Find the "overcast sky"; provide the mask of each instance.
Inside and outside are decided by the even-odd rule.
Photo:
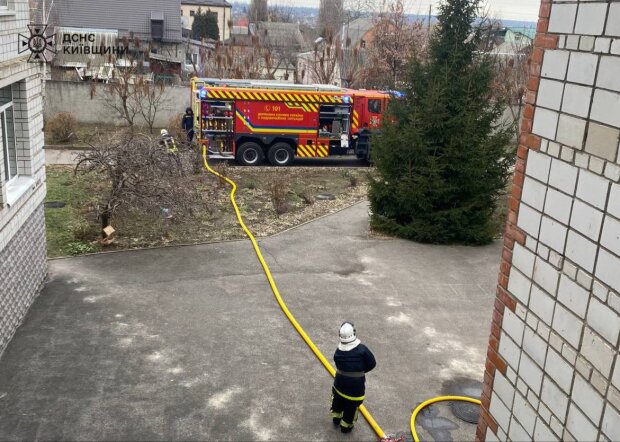
[[[502,19],[518,20],[537,21],[540,0],[486,0],[486,3],[491,13],[491,16]],[[408,5],[409,12],[427,14],[430,3],[434,6],[434,10],[439,1],[433,0],[404,0],[405,4]],[[269,0],[269,4],[276,4],[302,6],[318,6],[320,0]],[[353,2],[356,0],[347,0]]]

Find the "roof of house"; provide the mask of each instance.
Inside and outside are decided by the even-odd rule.
[[[534,27],[508,27],[507,29],[515,33],[518,33],[524,35],[530,39],[531,40],[533,40],[536,34],[536,28]]]
[[[363,39],[364,35],[374,27],[374,23],[372,18],[362,17],[344,25],[342,32],[344,33],[343,37],[349,38],[351,42],[351,46],[355,47]]]
[[[223,7],[232,8],[231,4],[225,0],[181,0],[181,5],[191,5],[202,6]]]
[[[283,46],[288,45],[292,42],[294,46],[299,50],[305,49],[306,42],[300,30],[300,25],[297,23],[273,22],[259,22],[258,25],[259,32],[262,31],[267,33],[263,37],[268,44],[275,46]]]

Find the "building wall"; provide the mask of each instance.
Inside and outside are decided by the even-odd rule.
[[[5,153],[3,147],[3,135],[0,133],[0,356],[34,299],[38,294],[46,275],[46,259],[45,235],[42,206],[45,195],[45,177],[43,145],[42,77],[39,64],[28,63],[28,55],[18,55],[18,33],[28,35],[29,10],[27,0],[14,0],[9,3],[10,9],[0,16],[0,88],[10,87],[12,94],[17,165],[17,177],[6,182],[4,171]]]
[[[0,299],[0,356],[25,316],[30,306],[42,288],[46,273],[45,219],[42,205],[38,205],[34,211],[24,222],[6,246],[0,253],[0,284],[2,288]]]
[[[220,33],[220,40],[226,40],[230,38],[230,31],[229,22],[232,17],[232,7],[216,6],[205,6],[182,4],[181,7],[181,16],[184,18],[187,28],[191,29],[194,19],[190,12],[197,12],[199,7],[200,7],[203,13],[209,11],[217,14],[217,21]]]
[[[50,17],[50,23],[56,26],[97,29],[114,29],[119,31],[120,36],[126,36],[131,33],[143,40],[148,41],[151,35],[151,12],[160,12],[164,14],[164,41],[181,42],[181,20],[179,11],[180,5],[180,0],[109,0],[105,1],[97,0],[55,0]]]
[[[620,170],[619,136],[620,132],[620,1],[561,1],[543,0],[532,59],[525,114],[521,135],[491,332],[482,398],[483,408],[477,434],[477,440],[620,440],[620,361],[618,357],[620,326]]]

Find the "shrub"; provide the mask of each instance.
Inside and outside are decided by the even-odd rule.
[[[289,211],[289,206],[287,198],[288,190],[287,186],[286,181],[281,178],[277,178],[272,181],[270,186],[272,203],[275,211],[278,215],[284,214]]]
[[[45,131],[49,133],[53,143],[66,143],[76,136],[76,133],[78,125],[77,121],[71,112],[59,112],[52,117],[45,125]]]
[[[299,192],[297,194],[306,205],[310,205],[314,203],[315,201],[315,197],[311,188],[310,188],[305,187],[307,188],[305,188]]]

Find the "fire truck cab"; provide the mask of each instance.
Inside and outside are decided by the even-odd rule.
[[[192,83],[192,100],[195,119],[195,131],[199,143],[207,145],[210,157],[234,159],[242,165],[259,165],[267,158],[273,166],[286,166],[296,158],[324,158],[336,155],[355,155],[363,159],[369,159],[370,151],[368,143],[359,142],[361,138],[367,140],[372,131],[380,128],[382,116],[392,95],[386,92],[346,89],[328,85],[296,85],[244,80],[226,80],[193,78]]]

